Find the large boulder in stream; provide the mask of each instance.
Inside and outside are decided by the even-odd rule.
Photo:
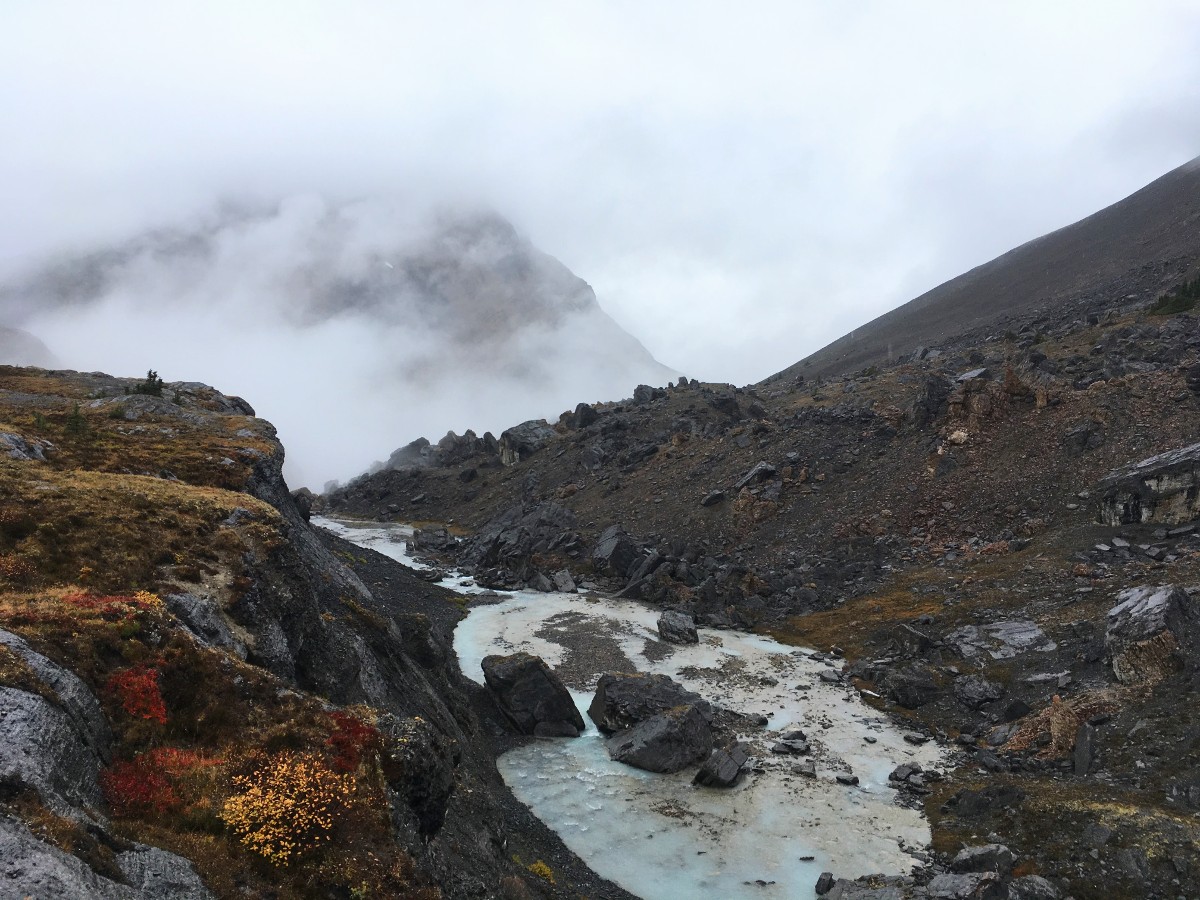
[[[660,637],[665,641],[680,644],[697,644],[699,640],[694,618],[686,613],[674,610],[667,610],[662,613],[657,621],[657,627]]]
[[[605,673],[600,677],[594,698],[588,709],[588,715],[602,732],[609,734],[629,728],[654,716],[678,707],[695,706],[707,723],[712,721],[713,713],[711,705],[697,694],[688,690],[665,675],[634,673]]]
[[[500,566],[519,573],[532,574],[531,557],[536,554],[558,553],[574,557],[583,546],[576,530],[577,520],[572,510],[550,501],[511,506],[489,522],[474,535],[460,544],[458,558],[460,565],[469,570]]]
[[[520,733],[545,737],[577,737],[585,729],[585,724],[568,691],[562,682],[541,658],[527,653],[519,653],[507,656],[493,655],[483,658],[482,667],[486,684],[495,696],[502,711]]]
[[[676,706],[611,736],[605,744],[611,759],[648,771],[659,773],[675,773],[710,756],[713,745],[712,730],[707,720],[696,705]]]

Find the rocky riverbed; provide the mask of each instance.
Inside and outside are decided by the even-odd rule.
[[[881,871],[906,872],[923,861],[930,834],[922,813],[898,804],[888,776],[902,762],[937,771],[944,752],[868,706],[840,674],[841,659],[735,631],[700,628],[698,644],[677,645],[659,639],[655,611],[637,603],[579,594],[519,592],[477,603],[456,629],[454,645],[464,674],[482,684],[481,661],[485,655],[523,651],[540,656],[556,670],[585,710],[600,674],[608,670],[665,674],[716,705],[748,715],[744,739],[753,757],[747,777],[731,790],[693,787],[691,769],[672,775],[649,774],[609,759],[603,738],[591,723],[581,739],[534,740],[504,754],[497,763],[510,789],[601,875],[646,898],[692,896],[810,897],[822,870],[852,877]],[[355,542],[412,564],[403,541],[409,532],[401,526],[353,527],[322,519],[321,524]],[[468,579],[450,575],[442,583],[465,592],[478,592]],[[790,744],[780,738],[798,731],[805,737]]]

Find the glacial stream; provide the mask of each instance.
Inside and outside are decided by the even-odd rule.
[[[887,774],[903,761],[936,768],[943,754],[935,744],[912,745],[894,723],[862,702],[854,688],[819,677],[832,666],[818,654],[755,635],[701,628],[699,645],[679,646],[660,641],[656,627],[657,612],[635,603],[593,596],[519,591],[492,605],[474,607],[455,630],[454,646],[464,675],[482,684],[481,659],[488,654],[524,651],[543,657],[568,684],[589,728],[580,739],[539,739],[499,757],[498,768],[514,794],[555,831],[593,870],[646,900],[690,898],[810,898],[822,870],[847,878],[877,872],[908,872],[931,837],[927,823],[918,812],[895,805]],[[650,774],[609,760],[603,739],[585,713],[600,673],[632,670],[665,674],[718,705],[770,719],[767,731],[747,734],[755,766],[737,787],[725,790],[692,786],[692,769],[673,775]],[[404,547],[411,528],[313,519],[315,523],[353,542],[419,568]],[[796,728],[805,731],[816,767],[815,779],[795,771],[802,758],[770,753],[779,732]],[[453,574],[441,584],[462,593],[479,591],[468,578]],[[838,784],[836,775],[853,773],[858,785]]]

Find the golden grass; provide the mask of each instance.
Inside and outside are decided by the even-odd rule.
[[[235,551],[242,544],[233,536],[218,536],[221,524],[238,507],[255,514],[259,533],[276,530],[281,520],[276,509],[245,494],[150,477],[99,472],[54,470],[39,463],[0,460],[0,554],[25,562],[33,571],[32,584],[47,586],[79,583],[105,592],[155,587],[167,569],[184,559],[215,564],[222,548]],[[255,525],[245,524],[238,530],[251,531]]]

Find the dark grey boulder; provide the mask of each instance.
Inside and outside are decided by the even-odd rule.
[[[713,506],[725,500],[725,492],[721,490],[712,490],[701,499],[701,506],[706,507]]]
[[[595,423],[599,418],[599,414],[594,407],[586,403],[581,402],[576,407],[573,414],[570,417],[570,427],[577,429],[583,429]]]
[[[667,397],[665,389],[657,388],[642,384],[635,388],[633,395],[633,400],[635,405],[643,406],[649,404],[655,400]]]
[[[711,728],[708,721],[695,705],[687,705],[666,710],[615,734],[606,741],[606,750],[614,760],[648,771],[660,773],[677,772],[707,757],[712,751],[713,741]]]
[[[882,681],[883,692],[886,696],[905,708],[914,709],[933,701],[940,689],[929,671],[924,666],[912,665],[887,672]]]
[[[1159,677],[1169,668],[1185,663],[1195,664],[1200,656],[1200,612],[1184,589],[1175,585],[1131,588],[1118,593],[1118,603],[1107,615],[1105,648],[1116,676],[1122,683],[1132,683]]]
[[[1160,454],[1113,471],[1099,482],[1098,489],[1100,520],[1111,526],[1144,523],[1175,525],[1191,521],[1200,517],[1200,442]]]
[[[577,737],[585,728],[585,724],[567,689],[558,677],[541,658],[526,653],[519,653],[507,656],[492,655],[483,658],[482,667],[486,684],[495,696],[502,711],[518,731],[524,734]]]
[[[453,550],[457,544],[457,539],[445,527],[435,526],[427,528],[416,529],[410,541],[411,547],[415,550],[438,553]]]
[[[699,640],[694,618],[686,613],[673,610],[665,610],[657,620],[657,627],[660,637],[665,641],[680,644],[697,644]]]
[[[521,573],[532,574],[531,558],[534,554],[569,551],[579,543],[576,515],[569,509],[551,501],[543,501],[535,503],[510,507],[490,521],[474,535],[460,543],[457,555],[460,565],[469,570],[500,567]]]
[[[620,577],[627,577],[639,562],[640,547],[624,530],[620,525],[612,525],[605,529],[600,535],[592,555],[593,564],[599,572]]]
[[[971,873],[992,872],[1006,878],[1011,872],[1016,859],[1009,848],[1001,844],[989,844],[979,846],[965,847],[956,855],[951,864],[952,871],[959,873]]]
[[[948,400],[952,391],[952,385],[948,379],[937,375],[931,375],[926,378],[917,394],[910,411],[911,419],[914,426],[919,429],[925,428],[941,416],[946,409]]]
[[[797,739],[784,739],[774,744],[771,748],[772,753],[780,755],[807,755],[810,751],[810,746],[808,742],[802,738]]]
[[[714,748],[694,777],[693,783],[700,786],[725,788],[734,786],[738,781],[749,758],[745,744],[738,742],[727,748]]]
[[[1000,699],[1006,693],[1003,685],[989,680],[979,675],[965,675],[956,679],[954,683],[954,692],[956,697],[967,706],[977,708],[987,703]]]
[[[684,706],[696,706],[706,720],[712,721],[712,709],[709,703],[664,675],[632,673],[605,673],[600,677],[594,698],[588,709],[588,715],[602,732],[609,734],[628,728],[653,716],[674,708]]]
[[[554,582],[542,572],[534,572],[527,581],[527,588],[545,593],[549,593],[555,590]]]
[[[900,782],[905,782],[911,779],[915,775],[921,775],[924,769],[917,763],[903,763],[896,767],[889,775],[889,781]]]
[[[306,522],[310,521],[313,505],[316,498],[312,491],[305,486],[291,492],[291,496],[302,519]]]
[[[385,469],[421,468],[439,466],[441,462],[437,449],[433,447],[428,439],[421,437],[392,452],[385,465]]]
[[[1103,423],[1094,419],[1080,424],[1069,430],[1065,435],[1063,441],[1064,447],[1071,455],[1080,455],[1086,452],[1097,449],[1105,444],[1105,427]]]
[[[546,421],[538,419],[525,422],[502,432],[499,441],[499,450],[501,461],[505,466],[511,466],[541,450],[555,437],[556,432]]]
[[[569,570],[563,569],[554,574],[552,579],[555,590],[562,593],[576,593],[577,587],[573,577]]]

